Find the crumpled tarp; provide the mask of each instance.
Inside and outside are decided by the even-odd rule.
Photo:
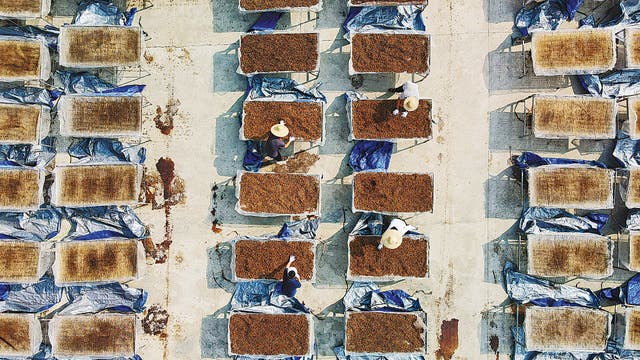
[[[85,159],[85,162],[106,163],[129,162],[137,164],[142,164],[146,159],[146,150],[143,146],[124,144],[115,139],[101,138],[84,138],[75,141],[69,148],[68,152],[70,156],[79,159]]]
[[[515,25],[522,36],[528,36],[533,30],[554,30],[564,21],[571,21],[580,7],[582,6],[584,0],[548,0],[539,4],[532,8],[522,8],[517,14],[515,18]]]
[[[589,94],[606,98],[615,98],[635,95],[640,93],[640,70],[634,69],[628,69],[624,70],[620,70],[603,74],[599,74],[579,75],[578,77],[582,86]]]
[[[50,344],[46,344],[42,343],[39,348],[39,352],[32,356],[24,358],[26,360],[59,360],[52,356],[52,349]],[[112,357],[105,359],[98,359],[101,360],[143,360],[139,355],[136,354],[132,357]],[[0,360],[15,360],[15,358],[11,359],[5,358],[0,358]]]
[[[344,36],[348,41],[353,33],[372,32],[387,30],[411,30],[419,32],[424,32],[426,28],[421,15],[425,6],[405,5],[399,6],[380,6],[358,7],[351,7],[348,15],[343,25],[346,32]]]
[[[383,215],[378,213],[368,212],[364,212],[360,217],[358,221],[350,233],[350,236],[367,235],[374,235],[378,236],[382,235],[383,231]]]
[[[380,291],[379,287],[374,283],[370,282],[354,282],[348,290],[343,299],[343,303],[346,311],[380,311],[403,312],[413,312],[422,310],[418,299],[412,297],[407,293],[402,290],[394,290]]]
[[[147,236],[147,230],[145,224],[140,220],[131,207],[127,206],[101,206],[97,207],[75,208],[63,208],[62,210],[72,226],[72,231],[66,236],[74,240],[91,240],[118,237],[133,239],[140,239]]]
[[[77,315],[82,314],[97,313],[104,310],[109,310],[122,313],[141,313],[144,309],[148,293],[142,289],[131,288],[126,285],[118,283],[88,286],[71,286],[66,288],[66,292],[69,304],[62,309],[59,313],[61,315]]]
[[[43,28],[29,25],[23,26],[4,26],[0,27],[0,36],[8,36],[23,37],[42,40],[49,49],[56,51],[58,50],[58,45],[59,29],[51,25],[47,25]]]
[[[640,166],[640,140],[634,140],[629,137],[626,133],[620,132],[612,155],[625,167],[629,167]]]
[[[32,87],[17,87],[9,89],[0,90],[0,103],[23,104],[34,104],[46,106],[50,108],[53,107],[53,102],[59,95],[57,90],[50,91],[42,88]]]
[[[547,307],[568,306],[580,306],[592,308],[599,308],[600,304],[600,300],[591,290],[565,285],[559,285],[549,281],[536,278],[516,271],[514,263],[506,262],[503,271],[503,275],[504,281],[503,286],[507,294],[511,300],[519,304],[525,304],[529,303],[534,305]]]
[[[54,138],[48,137],[43,139],[39,145],[24,144],[12,145],[0,145],[0,166],[5,167],[20,167],[24,166],[29,167],[44,168],[48,163],[54,159],[56,154],[54,144]]]
[[[278,233],[276,237],[279,238],[289,238],[306,239],[315,240],[320,219],[316,217],[310,219],[306,218],[301,220],[293,221],[284,223],[281,229]]]
[[[423,360],[425,356],[414,354],[403,354],[399,353],[379,355],[346,355],[344,346],[345,345],[334,347],[334,352],[338,360]]]
[[[58,70],[55,75],[62,85],[64,94],[97,94],[119,96],[129,96],[141,93],[144,89],[146,85],[130,85],[118,86],[105,81],[101,79],[96,75],[85,72],[80,72],[76,73]]]
[[[83,0],[78,6],[77,11],[71,24],[78,25],[94,26],[105,25],[113,25],[130,26],[132,25],[134,16],[138,9],[134,7],[126,13],[121,11],[116,5],[109,1],[103,0]]]
[[[291,79],[285,78],[269,77],[265,77],[258,75],[248,77],[248,98],[252,100],[259,99],[268,99],[278,101],[318,101],[327,102],[326,96],[318,90],[322,83],[318,82],[313,87],[308,88]]]
[[[250,281],[236,283],[235,290],[230,303],[232,310],[246,312],[274,314],[295,313],[310,313],[309,309],[295,298],[287,296],[281,293],[281,282],[277,281]]]
[[[15,239],[31,241],[43,241],[52,238],[60,231],[61,213],[54,209],[38,209],[40,210],[28,212],[0,212],[0,239]]]
[[[626,226],[627,230],[640,230],[640,209],[630,209],[628,215],[626,223]]]
[[[356,172],[370,170],[387,170],[389,166],[391,158],[391,154],[393,149],[393,143],[386,141],[375,141],[364,140],[356,142],[349,156],[349,166]]]
[[[631,305],[640,305],[640,274],[636,274],[622,285],[615,288],[606,288],[596,291],[596,295],[601,299],[613,301],[620,304]]]
[[[619,7],[615,10],[616,16],[609,20],[596,24],[594,13],[589,15],[580,21],[580,26],[595,27],[611,27],[615,34],[621,29],[640,23],[640,1],[636,0],[623,0],[619,2]]]
[[[599,167],[603,168],[607,168],[607,166],[601,162],[592,160],[580,160],[576,159],[556,158],[542,157],[534,153],[530,152],[524,152],[514,160],[516,166],[521,169],[526,169],[530,167],[534,167],[546,165],[567,164],[580,164]]]
[[[44,277],[38,283],[32,284],[12,284],[0,285],[0,312],[15,312],[36,313],[41,312],[50,308],[61,301],[63,289],[56,286],[52,278]]]
[[[269,32],[275,30],[278,23],[284,12],[265,12],[260,14],[260,17],[256,21],[250,28],[247,32]]]
[[[536,234],[548,232],[580,232],[587,233],[602,234],[602,230],[608,221],[609,215],[607,214],[590,213],[584,216],[578,216],[561,209],[557,209],[538,207],[525,207],[522,213],[519,223],[519,230],[526,234]]]
[[[243,168],[247,171],[258,172],[262,165],[264,158],[262,154],[262,142],[250,140],[245,142],[246,146],[245,154],[243,160]]]

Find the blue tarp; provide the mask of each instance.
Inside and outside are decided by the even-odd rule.
[[[131,207],[127,206],[100,206],[98,207],[76,208],[63,208],[62,210],[72,226],[70,233],[66,236],[74,240],[92,240],[116,237],[120,237],[134,239],[140,239],[147,236],[147,230],[143,222],[140,220]]]
[[[628,215],[626,223],[626,226],[627,230],[640,230],[640,209],[630,209]]]
[[[41,28],[29,25],[23,26],[6,26],[0,27],[0,36],[11,36],[31,38],[43,40],[47,47],[52,50],[57,51],[58,49],[58,43],[59,29],[53,26],[47,25],[43,28]]]
[[[76,140],[69,147],[68,152],[70,156],[79,159],[86,159],[92,162],[98,162],[102,163],[107,162],[111,163],[126,162],[141,164],[146,160],[146,150],[143,146],[124,144],[115,139],[98,138],[85,138]]]
[[[535,167],[544,165],[569,164],[580,164],[594,166],[603,168],[607,168],[606,165],[600,162],[592,160],[583,160],[560,158],[556,158],[542,157],[534,153],[530,152],[523,152],[515,161],[516,166],[521,169],[526,169],[530,167]]]
[[[49,107],[53,107],[53,102],[60,94],[56,91],[50,91],[45,89],[34,87],[18,87],[2,90],[0,90],[0,103],[25,104],[35,104]]]
[[[626,133],[620,132],[612,155],[625,167],[629,167],[640,166],[640,140],[634,140],[630,138]]]
[[[594,75],[578,75],[581,86],[590,94],[606,98],[616,98],[640,94],[640,70],[630,69],[625,70],[620,70],[604,74]]]
[[[374,235],[378,236],[382,235],[383,231],[383,215],[378,213],[364,212],[360,217],[358,221],[350,233],[351,236],[364,235]]]
[[[609,215],[605,214],[590,213],[584,216],[578,216],[561,209],[556,209],[537,207],[525,207],[522,213],[519,223],[519,230],[524,233],[529,234],[534,234],[548,232],[582,232],[598,234],[602,234],[602,230],[608,221]]]
[[[247,282],[240,282],[236,284],[235,290],[231,300],[231,310],[246,312],[275,314],[292,313],[310,313],[309,309],[293,297],[289,297],[281,293],[281,282],[277,281],[251,281]]]
[[[515,17],[515,25],[522,36],[528,36],[533,30],[555,30],[563,21],[572,20],[578,10],[582,5],[584,0],[547,0],[530,9],[522,8]]]
[[[407,293],[401,290],[394,290],[380,291],[379,287],[374,283],[366,282],[353,282],[342,300],[345,307],[345,311],[378,311],[407,312],[422,311],[419,300],[411,296]]]
[[[86,286],[71,286],[66,288],[66,292],[69,304],[62,309],[59,313],[61,315],[77,315],[82,314],[97,313],[104,310],[108,310],[123,313],[141,313],[144,309],[148,294],[143,289],[131,288],[126,285],[118,283],[110,283],[110,284]]]
[[[60,227],[61,213],[54,209],[40,209],[40,210],[28,212],[0,212],[0,239],[15,239],[31,241],[43,241],[51,238],[58,234]]]
[[[260,31],[268,32],[273,31],[276,27],[278,22],[284,13],[285,12],[265,12],[260,14],[260,16],[257,20],[251,27],[248,32],[262,32]]]
[[[0,167],[19,167],[24,166],[31,167],[44,168],[48,163],[54,159],[56,155],[53,138],[47,137],[41,141],[41,145],[20,144],[22,145],[0,145]]]
[[[349,156],[349,164],[354,172],[370,170],[387,170],[389,166],[394,143],[385,141],[372,141],[364,140],[356,142]]]
[[[254,172],[258,172],[262,165],[263,159],[264,157],[262,153],[262,143],[259,141],[254,141],[250,140],[245,142],[246,144],[246,149],[245,154],[243,160],[243,168],[248,171]]]
[[[619,7],[613,12],[616,16],[606,21],[596,24],[595,15],[591,14],[580,21],[580,26],[597,27],[611,27],[616,32],[625,27],[628,27],[636,24],[640,22],[640,1],[636,0],[623,0],[619,2]]]
[[[580,306],[592,308],[600,308],[600,300],[591,290],[565,285],[558,285],[546,280],[542,280],[528,275],[517,272],[514,264],[510,262],[506,262],[503,270],[504,288],[507,294],[511,300],[519,304],[531,304],[539,306],[551,307],[562,306]]]
[[[424,32],[426,28],[421,16],[424,6],[404,5],[400,6],[381,6],[359,7],[351,7],[348,15],[343,25],[346,32],[345,38],[349,39],[353,33],[395,30],[411,30],[419,32]]]
[[[607,299],[622,304],[635,306],[640,305],[640,274],[636,274],[621,286],[614,288],[605,288],[596,292],[596,295],[601,299]]]
[[[310,88],[300,84],[294,80],[286,78],[266,77],[259,75],[248,77],[248,86],[247,91],[248,95],[248,99],[254,100],[259,99],[265,99],[281,101],[318,101],[327,102],[326,96],[318,90],[322,83],[319,82]]]
[[[52,349],[50,344],[44,344],[43,342],[40,346],[39,352],[32,356],[24,358],[26,360],[60,360],[52,356]],[[142,358],[137,354],[132,357],[112,357],[104,359],[98,359],[101,360],[142,360]],[[5,358],[0,358],[0,360],[16,360],[16,358],[11,359]]]
[[[113,25],[130,26],[132,25],[134,16],[138,9],[134,7],[127,12],[121,11],[116,5],[109,1],[103,0],[83,0],[78,6],[76,14],[71,24],[78,25],[96,26],[103,25]]]
[[[0,285],[0,312],[14,312],[37,313],[41,312],[50,308],[61,301],[62,297],[62,288],[57,287],[54,283],[53,279],[48,277],[44,277],[37,283],[28,285],[14,284]]]
[[[315,217],[310,219],[308,218],[300,220],[288,222],[284,223],[276,238],[291,238],[306,239],[315,240],[319,223],[319,218]]]
[[[95,75],[85,72],[76,73],[58,70],[55,75],[61,83],[65,94],[97,94],[119,96],[129,96],[141,93],[144,89],[146,85],[129,85],[119,86],[106,82]]]

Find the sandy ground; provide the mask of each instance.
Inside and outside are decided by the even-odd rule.
[[[519,2],[511,0],[457,1],[431,1],[424,14],[432,43],[431,74],[419,83],[422,97],[433,99],[434,137],[428,142],[399,141],[393,153],[390,171],[433,172],[435,180],[434,212],[407,218],[408,222],[430,237],[430,277],[425,280],[403,281],[383,287],[403,289],[419,298],[428,318],[427,359],[437,359],[442,322],[458,318],[459,343],[453,359],[485,359],[506,358],[512,346],[508,330],[513,321],[499,305],[507,298],[499,285],[502,261],[514,253],[504,242],[515,238],[513,227],[520,211],[520,187],[506,176],[509,155],[525,149],[572,156],[597,158],[599,153],[585,153],[564,141],[547,141],[521,137],[522,125],[511,117],[509,104],[536,92],[572,92],[568,78],[535,78],[530,73],[522,78],[522,57],[519,46],[511,47],[512,20]],[[149,75],[135,82],[146,84],[145,131],[148,153],[147,166],[152,172],[158,159],[169,157],[175,162],[176,174],[184,180],[186,203],[173,206],[169,215],[145,205],[137,211],[150,228],[153,241],[160,244],[166,235],[172,240],[167,263],[147,266],[144,278],[133,284],[149,290],[149,305],[158,304],[170,312],[166,336],[140,335],[139,352],[144,359],[207,359],[227,357],[227,307],[234,285],[228,281],[229,241],[239,235],[257,235],[277,231],[284,219],[254,218],[237,215],[233,208],[235,201],[232,179],[240,168],[245,145],[238,139],[239,119],[246,79],[236,73],[238,40],[258,16],[239,14],[237,0],[154,0],[154,6],[137,15],[148,36],[142,75]],[[326,144],[308,150],[321,156],[309,172],[323,175],[322,220],[318,235],[317,284],[303,286],[298,296],[316,315],[316,355],[333,358],[332,348],[343,343],[343,309],[340,301],[346,290],[347,236],[357,217],[350,212],[352,175],[346,163],[351,148],[343,92],[353,89],[348,73],[349,46],[339,29],[347,13],[346,0],[325,0],[323,12],[285,15],[279,27],[293,31],[319,31],[321,40],[320,75],[316,80],[299,75],[293,77],[301,81],[322,82],[321,90],[327,95],[326,116]],[[361,91],[372,98],[382,97],[387,89],[411,78],[397,75],[366,76]],[[174,130],[166,136],[155,127],[154,120],[173,121]],[[71,14],[55,1],[56,22]],[[490,336],[499,336],[499,345],[491,349]],[[212,232],[212,221],[217,221],[221,232]],[[296,143],[296,152],[311,146]],[[126,73],[123,82],[138,75]],[[165,221],[171,230],[165,235]]]

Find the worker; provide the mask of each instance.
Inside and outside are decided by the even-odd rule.
[[[300,278],[296,268],[291,266],[296,259],[294,255],[290,255],[289,260],[284,270],[283,275],[282,286],[281,286],[283,294],[289,297],[295,297],[297,289],[301,287]]]
[[[415,82],[407,81],[402,85],[396,88],[387,89],[391,92],[396,93],[400,93],[399,97],[396,103],[396,107],[392,114],[395,116],[399,115],[402,109],[401,117],[406,118],[409,112],[415,111],[419,105],[419,91],[418,86]]]
[[[400,219],[393,219],[387,229],[382,235],[378,246],[378,250],[382,250],[384,246],[389,249],[396,249],[401,245],[404,235],[408,232],[417,228],[406,224],[407,223]]]
[[[291,143],[295,138],[291,135],[286,143],[283,139],[289,135],[289,130],[286,126],[284,120],[280,120],[278,124],[273,125],[270,129],[270,133],[263,150],[264,155],[276,161],[282,161],[287,160],[287,157],[282,156],[279,149],[288,148]]]

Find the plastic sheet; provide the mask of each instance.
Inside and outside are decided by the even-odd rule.
[[[379,170],[387,170],[389,166],[391,158],[391,154],[393,149],[393,143],[386,141],[374,141],[364,140],[356,142],[349,156],[349,164],[354,171]]]
[[[60,227],[61,213],[54,209],[41,209],[34,212],[0,212],[0,239],[15,239],[31,241],[43,241],[51,238],[58,234]]]
[[[631,305],[635,306],[640,305],[640,274],[636,274],[622,285],[615,288],[606,288],[596,291],[596,295],[601,299],[606,299],[620,304]]]
[[[318,82],[313,87],[308,88],[291,79],[286,78],[266,77],[259,75],[248,77],[248,98],[252,100],[261,99],[267,99],[277,101],[290,101],[303,100],[327,102],[326,96],[318,90],[322,83]]]
[[[41,312],[50,308],[61,301],[62,297],[62,288],[56,286],[52,278],[46,277],[37,283],[28,285],[13,284],[11,285],[0,285],[0,312],[14,312],[37,313]]]
[[[419,32],[424,32],[426,28],[421,15],[425,6],[405,5],[399,6],[381,6],[359,7],[351,7],[348,15],[342,27],[346,30],[345,38],[349,40],[353,33],[377,31],[382,30],[411,30]]]
[[[39,352],[32,356],[25,358],[27,360],[59,360],[52,356],[52,352],[51,345],[42,343]],[[112,357],[105,359],[98,359],[101,360],[142,360],[142,358],[137,354],[132,357]],[[15,358],[13,359],[4,358],[0,358],[0,360],[15,360]]]
[[[50,91],[45,89],[34,87],[17,87],[0,91],[0,103],[25,104],[34,104],[46,106],[50,108],[53,107],[53,102],[60,94],[56,91]]]
[[[602,231],[610,215],[593,213],[582,216],[578,216],[561,209],[557,209],[537,207],[525,207],[522,213],[519,223],[519,230],[526,234],[535,234],[549,232],[582,232],[598,234],[602,234]]]
[[[285,239],[289,238],[293,238],[315,240],[320,219],[316,217],[310,219],[308,218],[300,220],[288,222],[285,222],[276,237]]]
[[[83,159],[85,163],[104,163],[127,162],[138,164],[142,164],[146,159],[146,149],[139,145],[124,144],[115,139],[99,138],[85,138],[77,140],[71,144],[68,150],[69,155],[74,158]]]
[[[515,25],[522,36],[528,36],[532,31],[539,30],[554,30],[563,22],[573,20],[576,13],[581,6],[584,0],[547,0],[534,7],[529,9],[523,7],[517,14],[515,20]]]
[[[345,355],[345,346],[339,346],[334,348],[334,352],[338,360],[423,360],[424,356],[412,354],[391,354],[377,355],[379,354],[371,355]]]
[[[603,168],[607,168],[607,166],[600,162],[592,160],[583,160],[560,158],[556,158],[542,157],[534,153],[530,152],[524,152],[514,161],[516,166],[521,169],[526,169],[530,167],[534,167],[546,165],[567,164],[581,164],[599,167]]]
[[[132,239],[140,239],[147,236],[147,229],[143,222],[140,220],[131,207],[127,206],[102,206],[98,207],[76,208],[63,208],[62,211],[72,225],[72,229],[67,236],[71,239],[76,240],[92,240],[118,237],[122,237]]]
[[[121,11],[116,5],[109,1],[99,0],[85,0],[79,3],[76,13],[72,22],[75,25],[95,26],[102,25],[121,25],[131,26],[133,21],[134,16],[137,11],[137,8],[133,8],[126,13]]]
[[[360,217],[358,221],[352,230],[349,235],[351,236],[366,235],[373,235],[378,236],[382,235],[383,231],[383,215],[378,213],[364,212]]]
[[[512,359],[515,360],[595,360],[594,355],[595,354],[583,353],[553,352],[543,353],[535,351],[526,351],[525,344],[525,338],[524,329],[521,327],[512,327],[512,332],[514,339],[514,353]]]
[[[23,144],[17,145],[0,145],[0,167],[22,167],[20,166],[35,167],[41,169],[45,167],[54,159],[56,155],[53,138],[48,137],[42,140],[40,145]]]
[[[133,95],[141,93],[145,87],[144,85],[131,85],[119,86],[106,82],[95,75],[85,72],[73,73],[74,72],[56,71],[55,76],[62,85],[65,94],[94,94],[98,93],[107,95],[110,94],[120,96]]]
[[[578,78],[583,88],[589,93],[593,95],[608,98],[614,98],[623,97],[640,94],[640,70],[629,69],[625,70],[620,70],[604,74],[596,75],[579,75]]]
[[[69,304],[60,311],[58,315],[77,315],[82,314],[97,313],[104,310],[116,311],[122,313],[141,313],[144,309],[148,293],[142,289],[132,288],[119,283],[112,283],[103,285],[91,286],[75,286],[67,287],[66,292]]]
[[[626,223],[626,227],[628,231],[629,230],[640,231],[640,209],[630,209],[628,215]]]
[[[640,140],[634,140],[630,138],[627,134],[621,133],[617,141],[612,155],[625,167],[631,167],[640,166]]]
[[[24,37],[42,40],[49,49],[57,51],[58,47],[58,41],[59,29],[55,27],[48,25],[43,28],[41,28],[29,25],[23,26],[6,26],[0,27],[0,36]]]
[[[247,32],[259,32],[264,31],[266,32],[275,30],[278,22],[284,13],[285,12],[279,12],[274,11],[262,13],[256,21],[250,28]]]
[[[591,290],[565,285],[558,285],[552,282],[546,280],[542,280],[528,275],[517,272],[514,264],[507,261],[503,269],[504,289],[511,300],[519,304],[531,304],[539,306],[551,307],[562,306],[580,306],[592,308],[599,308],[600,304],[600,300]]]
[[[403,312],[408,312],[421,311],[422,309],[418,300],[412,297],[407,293],[401,290],[394,290],[380,291],[379,287],[374,283],[366,282],[354,282],[348,290],[343,299],[343,303],[345,307],[345,311],[380,311]]]
[[[232,310],[246,312],[273,314],[298,313],[310,313],[309,309],[295,298],[289,297],[281,293],[281,283],[278,281],[250,281],[237,283],[230,304]]]

